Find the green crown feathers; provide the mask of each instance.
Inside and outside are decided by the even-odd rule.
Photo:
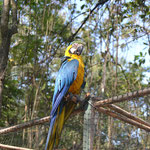
[[[84,47],[86,45],[84,41],[80,40],[76,40],[72,42],[71,45],[75,43],[82,44]]]

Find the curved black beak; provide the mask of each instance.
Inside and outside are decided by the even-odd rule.
[[[78,55],[81,55],[82,52],[84,47],[83,46],[79,46],[76,51],[77,56]]]

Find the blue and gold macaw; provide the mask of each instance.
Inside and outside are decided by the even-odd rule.
[[[85,72],[84,69],[84,65],[82,59],[81,54],[83,50],[83,43],[81,42],[74,42],[72,45],[68,46],[67,50],[65,52],[65,56],[57,76],[55,83],[55,87],[52,104],[52,108],[50,116],[51,116],[50,126],[48,134],[46,143],[45,150],[52,150],[55,142],[56,146],[58,146],[59,141],[62,130],[65,120],[69,117],[71,113],[74,109],[76,105],[76,103],[70,100],[70,101],[65,99],[65,96],[69,93],[76,94],[77,96],[80,92],[81,88],[85,85],[84,76]]]

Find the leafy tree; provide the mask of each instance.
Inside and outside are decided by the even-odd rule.
[[[149,69],[146,65],[148,56],[150,55],[149,21],[149,10],[150,8],[148,0],[142,1],[137,0],[127,1],[120,0],[112,1],[93,1],[85,0],[71,1],[63,0],[59,1],[45,0],[32,0],[28,1],[24,0],[17,1],[18,27],[16,23],[16,6],[13,0],[3,0],[11,4],[7,8],[7,16],[5,11],[2,3],[0,3],[1,21],[1,30],[0,65],[0,101],[2,101],[2,113],[0,121],[0,126],[3,127],[9,126],[49,115],[51,108],[51,100],[53,95],[55,78],[61,63],[61,58],[64,54],[65,49],[75,37],[82,38],[86,44],[83,56],[87,73],[86,81],[87,80],[86,86],[80,97],[85,97],[85,93],[89,92],[95,96],[101,96],[102,99],[118,95],[148,87],[150,80],[146,75]],[[94,149],[125,149],[150,148],[149,141],[149,135],[143,131],[100,113],[95,110],[95,131],[96,135],[94,141]],[[72,118],[67,122],[62,134],[62,138],[60,144],[60,148],[83,149],[82,139],[83,121],[83,114],[79,114]],[[44,125],[44,128],[39,126],[29,130],[25,129],[20,133],[16,133],[16,138],[9,137],[14,145],[23,146],[31,148],[43,149],[46,136],[47,135],[48,125]],[[122,108],[146,120],[149,120],[149,102],[148,97],[143,97],[134,101],[117,104]],[[139,46],[140,51],[135,55],[133,61],[126,58],[126,54],[130,51],[137,51],[134,48],[136,41],[143,44]],[[17,28],[19,33],[13,35]],[[5,144],[11,144],[7,140]],[[0,141],[5,139],[1,136]],[[2,48],[4,43],[5,49]],[[6,18],[6,22],[2,22]],[[100,3],[106,3],[103,5]],[[2,93],[3,88],[3,97]]]

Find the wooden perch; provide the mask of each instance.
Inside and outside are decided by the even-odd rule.
[[[3,148],[1,149],[14,150],[34,150],[32,149],[25,148],[13,146],[8,145],[0,144],[0,149]]]
[[[5,134],[7,133],[16,131],[27,128],[37,125],[43,124],[50,121],[50,116],[46,116],[48,117],[44,117],[40,119],[37,119],[33,120],[20,124],[5,128],[0,130],[0,134]],[[84,107],[79,107],[79,108],[72,112],[71,116],[72,116],[84,111],[83,108]],[[77,97],[73,96],[71,98],[72,98],[71,100],[73,99],[74,102],[76,98],[77,101]],[[84,100],[85,101],[89,100],[89,99],[88,95]],[[68,97],[69,100],[70,97]]]
[[[9,132],[13,132],[18,130],[30,127],[37,125],[42,124],[46,122],[49,122],[50,118],[50,116],[49,116],[39,119],[32,120],[21,124],[16,125],[6,128],[0,130],[0,134],[4,134]]]
[[[104,113],[118,119],[133,125],[138,127],[147,131],[150,131],[150,123],[147,122],[131,114],[126,111],[115,105],[109,105],[110,103],[119,102],[126,100],[128,100],[132,98],[144,96],[150,94],[150,88],[147,89],[141,90],[140,90],[136,92],[130,93],[128,93],[124,95],[118,96],[100,101],[94,103],[94,107],[100,112]],[[0,130],[0,134],[5,134],[5,133],[17,131],[26,128],[31,127],[37,125],[43,124],[50,121],[50,116],[48,116],[40,119],[38,119],[32,120],[28,122],[23,123],[18,125],[13,126],[3,129]],[[90,96],[86,96],[86,98],[82,101],[80,103],[80,107],[74,111],[71,115],[72,116],[84,111],[84,107],[88,100],[89,100]],[[101,107],[96,107],[98,106],[102,106],[105,105],[111,109],[115,111],[118,112],[116,113],[109,110],[105,109]],[[95,98],[95,97],[91,99],[101,100],[99,98]],[[120,113],[122,115],[116,114],[118,113]]]
[[[122,95],[117,96],[110,98],[102,100],[99,98],[92,98],[98,102],[95,102],[94,107],[105,106],[103,105],[111,104],[119,102],[122,102],[128,100],[133,100],[133,98],[141,97],[146,95],[150,94],[150,88],[146,88],[148,89],[139,90],[139,91],[132,92]]]
[[[135,126],[139,128],[144,129],[146,131],[150,132],[150,127],[147,126],[135,121],[124,116],[118,114],[107,109],[100,107],[97,108],[98,111],[108,115],[114,118],[116,118],[120,120]]]
[[[107,105],[107,107],[113,110],[118,113],[120,113],[120,114],[125,116],[133,120],[145,125],[150,127],[150,123],[147,122],[142,119],[137,117],[126,111],[121,108],[120,107],[113,104],[109,104],[111,105]]]

